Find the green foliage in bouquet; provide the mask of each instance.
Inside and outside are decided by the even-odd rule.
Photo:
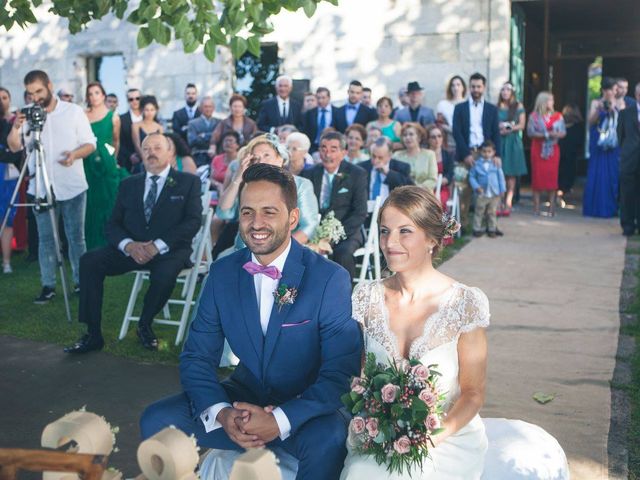
[[[323,240],[331,244],[336,244],[341,240],[346,239],[346,235],[343,224],[335,217],[335,212],[330,211],[322,220],[312,236],[311,243],[316,244]]]

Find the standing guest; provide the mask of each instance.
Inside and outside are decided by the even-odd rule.
[[[400,122],[391,118],[391,114],[393,110],[393,101],[388,97],[382,97],[376,102],[378,118],[367,125],[367,127],[372,126],[378,127],[384,136],[390,140],[394,151],[402,148],[401,137],[401,126]]]
[[[589,149],[590,155],[583,201],[583,215],[588,216],[609,218],[617,215],[618,211],[619,178],[620,168],[620,149],[617,136],[617,127],[619,113],[615,96],[616,90],[615,80],[606,77],[602,79],[601,88],[602,94],[601,98],[592,101],[589,116],[590,131],[589,140]]]
[[[59,101],[53,94],[54,88],[47,74],[39,70],[32,70],[25,76],[24,83],[27,91],[32,97],[34,102],[42,106],[47,112],[47,119],[42,130],[41,137],[45,155],[45,165],[53,193],[56,199],[56,212],[62,216],[68,243],[68,254],[72,269],[74,284],[79,285],[79,260],[86,250],[84,229],[87,185],[82,160],[96,150],[96,140],[87,117],[80,106],[71,103]],[[50,213],[46,210],[34,210],[39,238],[39,257],[42,291],[34,302],[38,304],[48,303],[55,295],[57,258]],[[7,139],[7,144],[12,152],[18,152],[26,148],[29,160],[29,170],[33,174],[35,170],[31,131],[24,114],[18,113]],[[30,182],[28,192],[31,202],[35,201],[35,182]]]
[[[83,164],[88,187],[86,199],[85,232],[85,238],[87,250],[92,250],[106,245],[105,228],[112,211],[121,179],[128,173],[118,166],[116,158],[119,145],[120,117],[107,107],[105,90],[99,82],[93,82],[88,84],[86,91],[86,100],[88,108],[86,114],[97,141],[96,151],[85,158]]]
[[[615,89],[616,93],[616,106],[618,109],[620,111],[627,107],[633,106],[635,103],[635,99],[627,95],[629,88],[629,81],[625,78],[621,77],[616,79],[616,85]]]
[[[496,151],[494,144],[489,140],[485,140],[481,146],[480,155],[469,173],[469,178],[470,184],[473,189],[478,195],[474,214],[473,225],[473,237],[479,237],[483,235],[483,223],[486,219],[486,230],[489,237],[494,238],[498,235],[502,236],[502,232],[497,229],[497,210],[500,204],[502,197],[506,190],[505,176],[499,165],[495,162],[494,158]]]
[[[123,168],[130,172],[140,163],[140,159],[137,155],[132,136],[132,126],[134,123],[141,122],[143,118],[142,113],[140,108],[141,94],[140,90],[133,88],[127,90],[126,96],[129,107],[129,111],[120,115],[120,147],[118,153],[118,164]]]
[[[372,92],[371,88],[367,87],[363,87],[363,92],[361,101],[363,105],[367,107],[372,108]]]
[[[397,121],[402,123],[409,122],[413,122],[418,123],[424,127],[429,125],[435,123],[436,119],[433,110],[422,105],[424,97],[423,93],[423,89],[417,81],[409,83],[407,87],[408,102],[408,106],[398,110],[394,117]]]
[[[57,91],[57,95],[59,99],[66,102],[73,103],[74,99],[74,95],[68,87],[64,86]],[[33,98],[28,101],[25,100],[25,103],[29,104],[33,102]]]
[[[362,105],[362,100],[363,88],[361,82],[354,80],[350,82],[348,89],[348,99],[347,103],[338,109],[336,113],[335,128],[340,132],[344,133],[348,127],[355,123],[366,125],[377,118],[377,112],[373,109]]]
[[[534,215],[540,215],[540,193],[544,191],[548,192],[549,198],[549,216],[555,216],[555,195],[558,188],[558,178],[560,151],[559,150],[558,141],[566,135],[565,125],[561,113],[554,110],[554,99],[552,94],[548,92],[540,92],[536,98],[534,110],[529,117],[527,129],[527,133],[531,140],[531,172],[534,207]]]
[[[333,249],[332,260],[341,265],[349,272],[351,279],[355,277],[356,264],[353,254],[365,242],[360,229],[367,217],[367,196],[368,190],[367,171],[344,160],[347,152],[345,136],[338,132],[327,132],[322,137],[320,143],[320,154],[322,163],[302,172],[302,176],[311,180],[316,198],[320,207],[320,212],[323,218],[330,212],[334,212],[335,216],[343,225],[347,238],[339,242]]]
[[[108,246],[91,251],[82,256],[80,264],[80,281],[79,322],[87,324],[87,332],[74,344],[64,349],[65,353],[79,354],[102,349],[104,345],[101,329],[101,321],[104,281],[107,276],[115,276],[139,269],[149,270],[150,284],[143,301],[142,311],[136,333],[144,348],[157,351],[158,340],[152,329],[153,320],[170,298],[178,275],[183,268],[187,268],[192,251],[191,245],[201,223],[200,181],[198,177],[171,169],[171,141],[160,133],[151,133],[143,141],[143,160],[146,172],[125,179],[120,186],[116,203],[107,228]]]
[[[395,119],[395,116],[399,110],[408,106],[409,105],[409,101],[406,87],[401,87],[398,92],[398,97],[399,105],[395,107],[391,116]]]
[[[222,153],[219,154],[213,157],[211,164],[211,184],[217,191],[219,196],[222,194],[224,181],[230,164],[237,159],[238,153],[240,146],[240,136],[237,131],[232,130],[226,132],[222,139]]]
[[[110,93],[105,96],[107,97],[106,98],[105,103],[108,109],[114,112],[116,112],[117,109],[119,105],[118,96],[114,93]]]
[[[196,86],[192,83],[188,83],[185,88],[185,106],[175,111],[172,117],[172,128],[173,132],[180,134],[184,140],[188,142],[187,136],[188,130],[188,122],[201,115],[201,111],[196,107],[198,99]]]
[[[371,159],[360,163],[358,166],[364,169],[368,174],[368,196],[369,200],[375,200],[381,196],[381,202],[384,202],[392,190],[398,187],[406,185],[414,185],[411,176],[411,167],[408,163],[398,160],[392,159],[392,146],[390,140],[386,137],[380,137],[371,147]]]
[[[486,79],[481,73],[475,73],[470,76],[469,85],[470,96],[468,101],[462,102],[455,106],[454,111],[452,128],[456,146],[456,158],[465,173],[460,176],[467,179],[458,183],[460,190],[461,223],[465,229],[468,222],[468,215],[472,199],[472,191],[468,183],[468,170],[472,167],[479,152],[480,145],[486,140],[491,140],[494,144],[497,151],[501,150],[501,142],[497,107],[484,99],[484,94],[486,87]]]
[[[142,159],[142,150],[141,145],[147,135],[154,133],[164,133],[164,128],[158,121],[157,115],[159,110],[159,107],[155,96],[148,95],[141,98],[142,121],[132,124],[132,138],[135,150],[139,158]]]
[[[297,126],[301,124],[301,113],[302,105],[296,100],[290,97],[293,86],[293,81],[291,77],[287,75],[283,75],[276,78],[275,84],[276,96],[262,102],[258,115],[257,122],[257,126],[260,131],[269,132],[273,129],[282,125],[289,124]]]
[[[278,137],[279,141],[282,145],[286,144],[286,140],[287,138],[291,133],[298,132],[298,130],[294,125],[286,124],[277,128],[276,133]]]
[[[436,155],[433,151],[422,148],[421,145],[426,139],[426,131],[419,123],[413,122],[408,122],[403,125],[401,132],[402,141],[405,149],[395,153],[395,158],[409,164],[411,168],[411,177],[415,184],[426,189],[433,191],[436,186],[438,170]]]
[[[299,175],[302,170],[310,168],[314,165],[313,159],[309,153],[310,145],[310,140],[304,133],[298,132],[292,132],[287,138],[285,144],[289,154],[289,170],[294,176]]]
[[[229,100],[229,104],[230,112],[229,116],[218,123],[211,136],[210,149],[210,156],[222,151],[222,143],[226,133],[234,131],[238,134],[239,140],[239,146],[243,146],[254,137],[257,131],[257,127],[256,123],[246,115],[247,102],[246,98],[242,95],[234,93]]]
[[[379,127],[373,125],[366,129],[367,136],[366,134],[365,144],[366,148],[364,153],[368,155],[370,150],[371,145],[376,141],[383,136],[382,132]],[[358,125],[357,123],[353,125]]]
[[[305,92],[303,98],[303,104],[301,113],[305,113],[310,110],[316,107],[317,107],[317,102],[316,95],[312,92]]]
[[[562,109],[562,113],[566,127],[567,135],[559,141],[560,153],[559,178],[558,177],[559,188],[558,192],[559,204],[564,206],[564,196],[571,192],[575,181],[577,160],[584,147],[584,120],[582,115],[578,106],[573,104],[568,104]]]
[[[189,121],[187,129],[187,141],[194,160],[197,166],[208,165],[210,162],[209,149],[212,133],[220,121],[212,116],[215,110],[214,100],[208,96],[201,99],[200,106],[201,115]]]
[[[195,175],[197,174],[197,166],[191,154],[191,152],[188,146],[179,134],[172,132],[163,134],[170,140],[170,153],[171,157],[170,164],[172,168],[178,171],[188,173]]]
[[[498,114],[501,139],[499,155],[501,159],[503,172],[506,177],[507,189],[503,205],[498,211],[498,216],[507,216],[511,214],[514,194],[518,177],[526,175],[527,171],[521,134],[526,125],[526,116],[524,108],[521,103],[517,100],[514,87],[511,83],[507,82],[501,87],[498,105]]]
[[[347,154],[345,159],[351,163],[356,164],[370,159],[370,155],[365,152],[364,147],[367,140],[367,130],[362,125],[354,124],[346,129],[345,133],[347,145]]]
[[[436,111],[436,122],[446,135],[447,141],[447,147],[451,152],[455,152],[455,140],[452,132],[453,116],[454,110],[456,105],[463,102],[466,98],[467,88],[465,81],[462,77],[456,75],[449,80],[446,92],[446,98],[442,100],[437,104]]]
[[[454,162],[453,155],[443,147],[445,134],[440,127],[433,125],[427,129],[427,141],[429,150],[435,153],[438,174],[443,176],[440,191],[440,199],[443,207],[446,211],[448,202],[451,193],[450,188],[453,182],[454,170]]]
[[[303,117],[303,121],[302,130],[312,142],[310,152],[314,153],[318,150],[320,138],[326,127],[336,127],[337,111],[339,110],[331,104],[331,95],[329,89],[320,86],[316,91],[317,107],[311,109],[306,112]]]
[[[624,236],[632,236],[636,231],[640,232],[640,82],[635,87],[635,102],[620,113],[618,125],[618,135],[620,146],[620,219]]]

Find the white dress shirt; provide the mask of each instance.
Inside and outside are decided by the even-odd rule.
[[[280,98],[282,97],[277,96],[278,109],[280,116],[281,116],[285,119],[286,119],[289,113],[290,103],[290,98],[284,99]],[[285,114],[284,116],[282,115],[283,111],[283,105],[285,109]]]
[[[76,159],[71,166],[64,166],[60,162],[63,158],[63,152],[74,150],[84,144],[90,144],[95,147],[97,142],[92,130],[88,119],[82,108],[75,104],[61,101],[56,96],[57,102],[53,111],[48,113],[41,134],[41,141],[45,156],[45,169],[54,193],[57,200],[63,201],[72,199],[88,189],[82,159]],[[24,143],[27,148],[29,169],[30,174],[35,174],[35,155],[31,149],[32,136],[29,130],[28,122],[24,122],[22,129]],[[29,181],[28,193],[35,196],[36,190],[36,183],[38,183],[38,196],[43,199],[46,194],[43,182]]]
[[[158,179],[156,182],[157,186],[156,199],[156,203],[159,198],[167,179],[172,165],[168,165],[163,171],[158,174]],[[169,252],[169,247],[162,239],[155,239],[153,243],[156,247],[161,255]],[[153,182],[151,179],[152,173],[146,172],[145,185],[143,199],[146,199]],[[130,238],[125,238],[118,245],[119,250],[126,255],[129,256],[125,249],[128,244],[133,242],[134,240]]]
[[[259,308],[261,329],[264,336],[266,334],[275,299],[273,294],[277,288],[280,280],[272,279],[266,275],[258,273],[253,276],[255,290]],[[200,417],[205,427],[207,433],[223,426],[217,421],[217,417],[222,408],[231,407],[230,403],[222,402],[210,407],[201,414]],[[279,406],[272,411],[280,432],[280,439],[284,441],[290,435],[291,427],[290,423],[285,413]],[[291,248],[291,240],[289,239],[288,247],[273,261],[267,266],[276,266],[281,273]],[[251,258],[253,262],[259,263],[256,257],[252,254]]]
[[[191,120],[195,118],[195,114],[197,109],[197,105],[194,104],[193,106],[186,105],[185,107],[189,120]]]
[[[132,123],[132,124],[135,123],[140,122],[144,119],[143,118],[142,112],[140,115],[136,115],[133,111],[130,111],[130,115]]]
[[[345,118],[348,126],[351,126],[354,122],[360,107],[361,103],[359,102],[355,104],[350,104],[352,103],[347,102],[345,106]]]
[[[471,97],[469,98],[470,120],[469,147],[479,147],[484,141],[484,136],[482,124],[483,111],[484,107],[484,97],[479,102],[475,103]]]

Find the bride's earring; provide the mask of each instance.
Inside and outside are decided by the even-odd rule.
[[[432,246],[429,250],[429,254],[432,255],[433,255],[433,248]]]

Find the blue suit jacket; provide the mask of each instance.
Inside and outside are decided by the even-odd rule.
[[[458,161],[463,161],[465,157],[469,155],[470,149],[469,143],[470,127],[470,117],[469,100],[456,104],[454,111],[452,129],[456,145],[456,156]],[[496,152],[500,152],[501,136],[499,132],[498,110],[496,106],[490,103],[485,100],[483,110],[482,122],[483,134],[485,140],[490,140],[496,145]]]
[[[196,315],[180,358],[180,371],[183,388],[191,403],[195,417],[214,404],[231,400],[217,377],[216,371],[222,355],[225,337],[240,363],[230,378],[251,396],[248,400],[263,406],[271,404],[281,407],[290,422],[292,435],[306,422],[316,417],[329,414],[341,408],[340,396],[349,390],[351,376],[359,374],[362,348],[362,339],[358,324],[351,316],[351,282],[348,274],[343,268],[302,246],[292,239],[292,245],[284,266],[280,283],[299,290],[293,305],[285,305],[279,310],[275,301],[266,335],[262,334],[253,278],[241,266],[252,258],[249,249],[243,249],[214,263],[201,295]]]

